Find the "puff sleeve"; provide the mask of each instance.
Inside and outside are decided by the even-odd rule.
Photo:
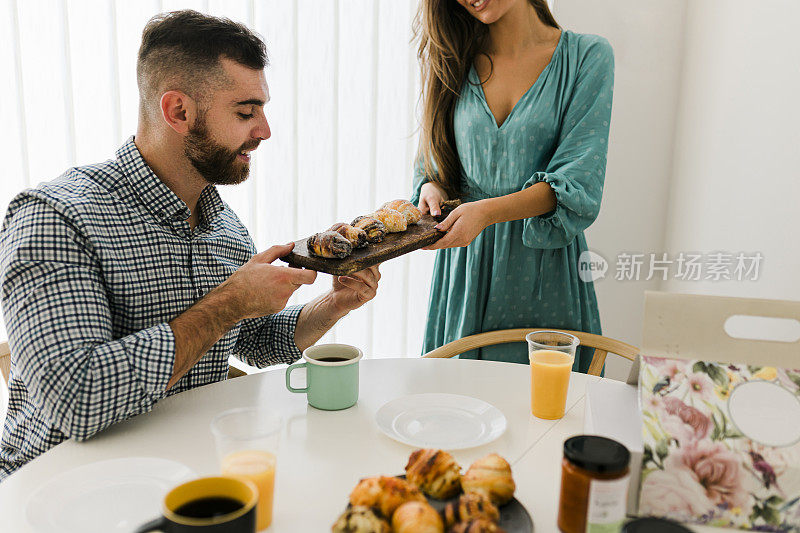
[[[570,100],[566,107],[556,150],[544,172],[535,172],[523,186],[523,190],[539,182],[547,182],[556,194],[557,206],[553,212],[524,220],[523,241],[527,247],[548,249],[564,247],[593,222],[599,213],[604,182],[614,77],[614,62],[613,51],[609,43],[603,38],[599,38],[588,46],[581,60]]]

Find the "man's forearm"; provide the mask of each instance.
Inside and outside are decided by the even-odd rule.
[[[169,323],[175,338],[175,358],[173,368],[173,374],[166,387],[171,388],[180,378],[194,366],[210,348],[238,322],[243,318],[234,298],[229,292],[221,288],[209,292],[206,296]]]
[[[295,333],[295,343],[301,352],[314,344],[343,317],[347,314],[346,310],[337,309],[333,302],[330,291],[325,294],[311,301],[304,306],[298,318]]]

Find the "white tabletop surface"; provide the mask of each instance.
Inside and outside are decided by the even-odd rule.
[[[389,400],[409,394],[432,392],[468,395],[486,401],[501,410],[509,422],[506,432],[498,439],[481,447],[451,452],[464,470],[475,460],[494,451],[510,461],[517,486],[516,498],[530,511],[536,533],[555,531],[563,439],[582,432],[586,384],[601,378],[572,373],[565,417],[557,422],[534,418],[529,411],[530,383],[528,366],[514,364],[468,360],[411,358],[407,359],[365,359],[360,364],[360,395],[357,405],[347,410],[331,412],[316,410],[308,405],[304,395],[290,393],[285,386],[284,370],[269,371],[206,386],[162,400],[152,412],[112,426],[86,442],[66,441],[26,465],[0,484],[0,531],[21,533],[33,530],[25,518],[26,505],[32,493],[53,476],[82,465],[107,459],[143,456],[157,457],[181,462],[202,475],[216,475],[219,471],[209,423],[218,412],[238,406],[257,405],[278,409],[285,421],[277,469],[273,523],[268,532],[327,531],[346,505],[350,491],[363,476],[402,474],[412,447],[397,442],[382,434],[375,422],[376,411]],[[302,369],[293,374],[293,387],[302,386]],[[697,531],[716,531],[699,527]]]

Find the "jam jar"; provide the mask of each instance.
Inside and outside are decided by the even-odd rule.
[[[591,435],[578,435],[565,440],[563,448],[562,473],[558,518],[558,528],[565,533],[582,533],[619,531],[625,519],[629,478],[629,468],[630,454],[627,448],[619,442],[604,437]]]

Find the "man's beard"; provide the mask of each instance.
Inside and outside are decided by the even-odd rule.
[[[209,134],[205,120],[203,116],[199,116],[194,126],[191,127],[184,141],[184,153],[194,167],[207,182],[216,185],[232,185],[242,183],[249,177],[249,164],[238,161],[237,156],[241,151],[252,149],[258,146],[259,141],[255,140],[248,141],[235,151],[229,149],[216,143]]]

